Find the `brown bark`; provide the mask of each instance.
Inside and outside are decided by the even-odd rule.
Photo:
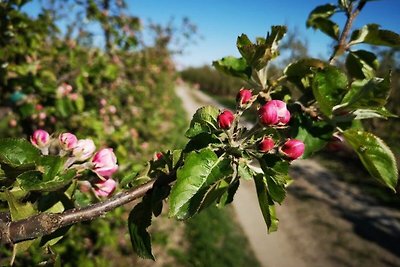
[[[0,244],[14,244],[20,242],[37,238],[46,235],[48,235],[63,227],[85,221],[89,221],[99,217],[118,207],[126,204],[134,200],[142,197],[155,186],[168,184],[175,180],[176,178],[175,172],[165,175],[139,186],[117,194],[107,200],[84,207],[67,210],[61,213],[41,213],[22,220],[12,221],[0,220]]]

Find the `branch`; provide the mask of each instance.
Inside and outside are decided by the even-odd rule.
[[[41,213],[21,220],[10,222],[0,220],[0,244],[13,244],[28,240],[31,240],[46,235],[48,235],[63,227],[85,221],[89,221],[104,215],[108,212],[118,207],[126,204],[134,200],[142,197],[155,186],[168,184],[172,182],[176,179],[176,174],[174,170],[173,172],[167,175],[164,175],[152,180],[147,183],[142,185],[117,194],[111,198],[104,201],[81,208],[76,208],[65,211],[61,213]]]
[[[347,13],[347,19],[344,27],[338,42],[338,46],[336,48],[329,61],[331,65],[335,63],[336,59],[337,56],[342,54],[344,51],[348,49],[347,43],[347,39],[351,29],[353,23],[355,19],[359,14],[363,8],[365,6],[366,2],[365,0],[361,0],[354,11],[352,9],[353,5],[351,4],[349,9]]]

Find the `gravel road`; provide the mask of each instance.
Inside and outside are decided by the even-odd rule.
[[[370,198],[364,195],[358,190],[341,181],[314,160],[298,160],[293,164],[291,174],[295,181],[289,188],[289,193],[283,205],[276,208],[280,220],[278,232],[267,235],[265,225],[260,211],[254,186],[251,182],[242,182],[233,203],[238,218],[261,265],[266,267],[341,266],[400,266],[400,210],[379,206]],[[213,105],[223,108],[220,104],[200,91],[191,89],[184,85],[178,85],[176,90],[190,118],[200,106]]]

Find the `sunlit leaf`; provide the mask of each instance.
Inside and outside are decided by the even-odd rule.
[[[350,40],[349,45],[354,45],[360,43],[364,43],[374,45],[383,46],[396,47],[400,47],[400,35],[394,32],[387,30],[381,30],[379,24],[369,24],[364,26],[364,27],[353,32]]]
[[[321,111],[326,115],[330,117],[332,114],[332,108],[336,105],[340,103],[343,97],[347,90],[347,78],[345,74],[338,68],[331,66],[322,69],[316,70],[315,75],[312,86],[314,96],[317,101]]]
[[[343,134],[346,140],[351,146],[360,158],[364,166],[373,177],[394,191],[398,180],[398,171],[395,157],[390,149],[382,140],[371,133],[366,132],[359,130],[351,129],[345,131]]]
[[[169,200],[170,200],[170,205],[169,216],[178,218],[179,219],[183,219],[191,215],[191,210],[196,210],[196,207],[190,207],[190,201],[202,188],[207,190],[207,185],[210,185],[219,180],[224,178],[232,172],[232,169],[229,164],[229,162],[224,156],[218,157],[210,148],[206,148],[199,151],[194,151],[188,154],[185,160],[184,166],[180,168],[177,173],[177,180],[172,189]]]

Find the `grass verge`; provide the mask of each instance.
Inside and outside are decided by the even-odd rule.
[[[235,220],[232,208],[228,207],[223,209],[219,209],[213,206],[202,212],[187,222],[185,232],[185,238],[190,245],[186,252],[175,250],[169,252],[174,255],[180,265],[187,266],[210,266],[214,267],[241,266],[249,266],[256,267],[260,266],[253,253],[250,247],[247,239],[238,224]]]

